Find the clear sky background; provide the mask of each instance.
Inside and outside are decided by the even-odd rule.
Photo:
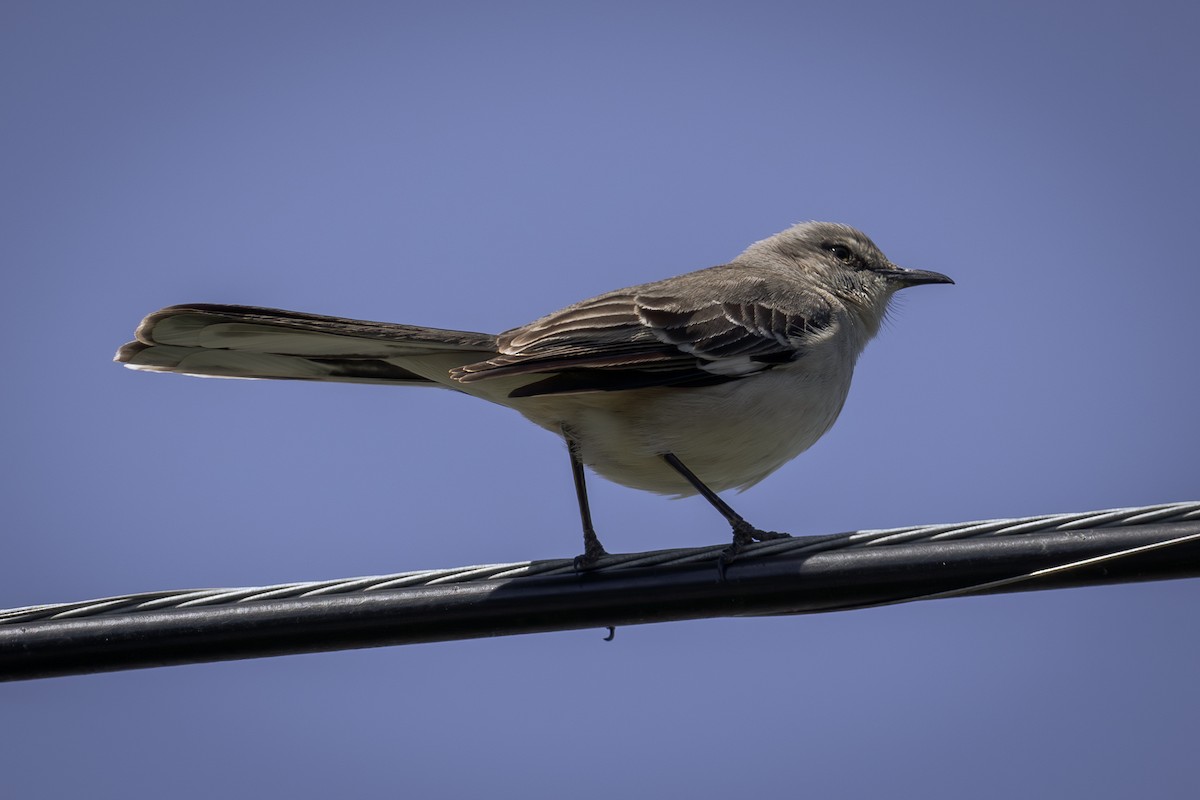
[[[509,411],[447,392],[364,386],[203,380],[123,371],[109,360],[145,313],[175,302],[233,302],[447,327],[499,331],[598,292],[715,264],[800,219],[840,220],[866,230],[895,262],[950,273],[958,285],[912,288],[863,358],[842,419],[817,446],[733,503],[758,526],[809,534],[1200,499],[1197,354],[1200,14],[1192,3],[573,3],[5,2],[0,7],[0,324],[8,349],[0,424],[1,608],[170,588],[250,585],[574,555],[580,549],[575,502],[562,444]],[[0,769],[6,798],[473,796],[1154,797],[1196,797],[1200,583],[1187,581],[944,601],[812,617],[717,620],[619,629],[611,644],[596,630],[181,667],[0,685]],[[608,548],[627,551],[723,542],[728,529],[702,500],[667,501],[593,479],[593,513]]]

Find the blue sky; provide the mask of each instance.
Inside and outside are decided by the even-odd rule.
[[[500,331],[597,292],[719,263],[799,219],[830,219],[862,227],[896,263],[949,273],[957,286],[911,289],[862,359],[842,419],[817,446],[733,503],[760,527],[812,533],[1196,500],[1198,224],[1197,9],[1178,3],[490,3],[8,2],[0,7],[0,324],[9,347],[0,489],[7,525],[0,567],[0,608],[168,588],[247,585],[574,555],[579,550],[575,502],[562,444],[509,411],[451,393],[366,386],[204,380],[132,373],[109,362],[143,314],[176,302],[235,302],[435,326]],[[342,791],[598,796],[817,795],[1195,797],[1194,744],[1200,737],[1195,619],[1200,583],[1185,581],[944,601],[814,617],[705,621],[621,629],[611,645],[587,631],[183,667],[0,685],[0,765],[14,797],[323,796]],[[593,513],[614,552],[722,542],[727,528],[701,499],[671,501],[592,479]]]

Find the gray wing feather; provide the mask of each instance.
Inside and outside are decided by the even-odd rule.
[[[624,292],[597,297],[498,336],[499,356],[453,370],[452,377],[462,382],[512,375],[561,371],[596,371],[594,388],[577,380],[573,385],[604,390],[604,370],[620,374],[619,389],[631,385],[694,385],[697,380],[715,375],[730,379],[747,376],[801,356],[806,338],[830,323],[824,304],[810,301],[808,314],[786,312],[768,299],[733,302],[685,300],[676,295]],[[631,371],[643,373],[631,382]]]

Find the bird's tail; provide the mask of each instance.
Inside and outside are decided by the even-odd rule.
[[[495,335],[339,318],[273,309],[231,305],[193,304],[167,307],[146,317],[137,329],[136,340],[121,347],[114,359],[133,369],[215,377],[285,379],[419,385],[452,385],[448,370],[470,363],[485,360],[498,353]]]

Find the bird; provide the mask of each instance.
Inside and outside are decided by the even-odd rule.
[[[498,335],[362,320],[251,306],[201,303],[168,306],[145,317],[114,360],[134,370],[229,378],[288,379],[449,388],[508,407],[566,441],[585,545],[574,566],[587,571],[607,555],[592,522],[584,467],[620,485],[678,498],[700,494],[726,519],[734,536],[718,562],[720,570],[750,543],[790,536],[752,526],[717,493],[753,486],[813,445],[835,422],[847,397],[856,361],[881,326],[896,291],[915,285],[954,283],[943,273],[897,266],[861,231],[838,222],[802,222],[752,244],[727,263],[594,296]]]

